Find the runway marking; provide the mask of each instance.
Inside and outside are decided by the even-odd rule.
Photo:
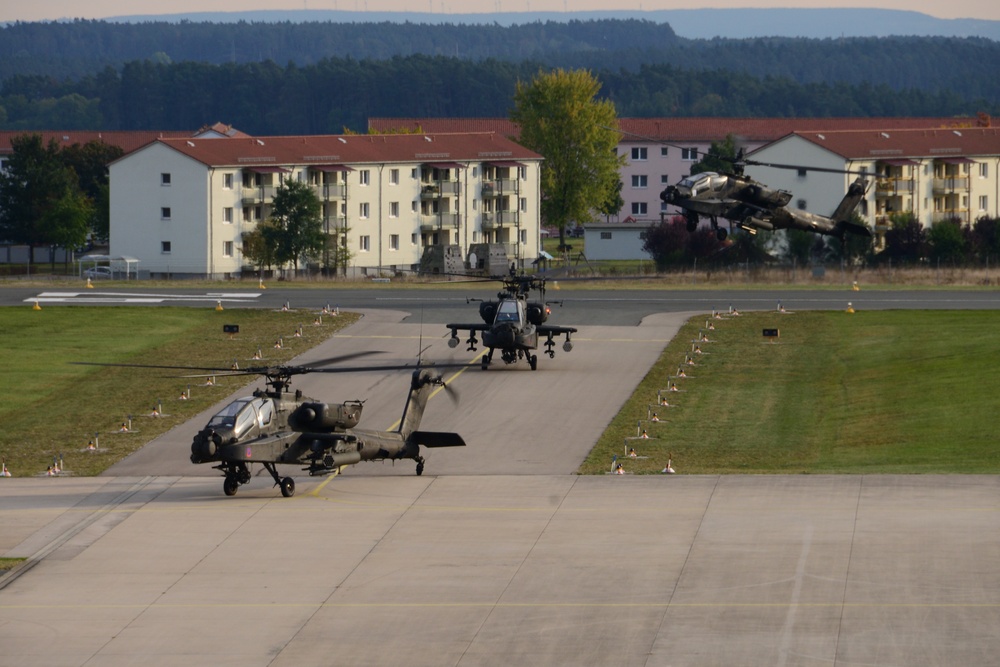
[[[346,609],[413,608],[450,608],[545,609],[549,608],[614,609],[779,609],[791,606],[807,609],[828,609],[832,608],[865,609],[979,609],[990,610],[1000,608],[1000,603],[838,603],[834,602],[794,603],[719,603],[627,602],[551,602],[519,603],[481,602],[393,602],[371,603],[331,602],[314,603],[310,602],[286,603],[218,603],[188,604],[166,603],[134,604],[38,604],[0,604],[0,610],[151,609],[234,609],[238,608],[285,609],[341,608]]]
[[[89,304],[108,303],[131,304],[145,304],[190,301],[203,302],[216,302],[220,301],[250,303],[259,298],[262,293],[232,293],[224,292],[220,293],[190,294],[186,295],[178,294],[115,293],[108,293],[87,291],[85,292],[43,292],[34,297],[24,299],[23,303],[74,303]]]

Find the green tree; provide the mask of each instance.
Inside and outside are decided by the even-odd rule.
[[[929,247],[929,258],[935,262],[941,262],[960,263],[966,260],[966,236],[960,221],[956,220],[942,220],[932,224],[927,234],[927,239]]]
[[[268,239],[274,243],[275,258],[280,265],[292,262],[297,273],[300,261],[315,257],[325,246],[325,236],[322,229],[322,205],[316,193],[305,183],[292,180],[286,180],[276,189],[273,201],[271,219],[277,232],[276,238]]]
[[[565,229],[570,221],[585,223],[593,220],[594,212],[611,199],[614,188],[620,181],[619,170],[625,159],[616,153],[620,135],[615,107],[611,101],[596,99],[601,85],[588,70],[557,70],[550,72],[539,72],[530,84],[517,83],[511,120],[520,125],[520,143],[546,158],[541,166],[541,215],[543,223],[560,229],[560,245],[565,245]]]
[[[122,148],[94,140],[83,144],[74,144],[62,149],[61,155],[65,164],[73,169],[77,176],[79,187],[91,202],[92,215],[88,223],[95,237],[105,241],[109,238],[110,218],[109,193],[109,179],[108,164],[125,154]]]
[[[75,173],[63,163],[57,143],[53,140],[45,146],[39,134],[12,137],[12,151],[5,168],[0,174],[0,239],[7,242],[32,246],[49,245],[62,245],[71,249],[82,245],[77,228],[80,213],[90,213],[90,208],[80,199],[86,199],[79,190]],[[86,236],[86,223],[84,223],[83,240]]]
[[[617,215],[625,205],[622,195],[623,182],[619,179],[613,189],[609,191],[607,199],[597,207],[598,212],[605,216],[608,221],[612,215]]]
[[[721,142],[713,141],[710,147],[701,160],[691,165],[690,174],[694,174],[706,172],[732,172],[738,156],[738,150],[734,136],[730,134]]]

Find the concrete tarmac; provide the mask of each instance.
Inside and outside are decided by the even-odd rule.
[[[232,498],[222,496],[221,477],[203,477],[185,458],[194,424],[128,460],[107,477],[0,479],[0,555],[29,559],[0,581],[0,665],[109,667],[132,665],[541,665],[995,665],[1000,647],[1000,539],[1000,480],[994,476],[688,476],[683,474],[655,476],[576,476],[572,471],[684,319],[676,315],[647,317],[639,327],[588,327],[571,353],[539,358],[539,371],[515,367],[465,371],[452,382],[462,395],[457,408],[439,394],[429,403],[425,428],[460,432],[468,448],[432,451],[425,475],[416,477],[409,464],[361,464],[332,479],[299,478],[296,497],[284,499],[267,478],[255,479]],[[337,379],[335,400],[368,396],[363,427],[388,428],[401,410],[406,386],[398,375]],[[328,343],[337,353],[381,335],[389,357],[404,356],[423,335],[393,314],[372,316]],[[331,389],[319,384],[303,388],[310,395]],[[184,464],[175,470],[163,462],[180,456]]]

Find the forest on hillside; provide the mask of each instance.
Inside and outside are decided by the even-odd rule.
[[[82,20],[66,23],[16,23],[0,29],[0,129],[192,129],[218,120],[257,135],[364,131],[370,116],[496,117],[508,115],[517,81],[529,81],[541,68],[587,68],[602,82],[602,94],[614,102],[620,116],[971,116],[978,112],[1000,114],[999,43],[988,39],[899,37],[826,40],[782,38],[690,40],[677,37],[669,25],[635,19],[533,23],[513,26],[467,25],[292,23],[160,23],[124,24]]]

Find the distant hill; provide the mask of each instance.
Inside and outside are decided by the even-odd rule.
[[[1000,21],[973,19],[941,19],[913,11],[853,8],[821,9],[787,9],[687,9],[650,11],[524,12],[469,14],[452,14],[409,12],[363,12],[328,10],[289,10],[195,13],[167,15],[134,15],[114,17],[105,20],[130,23],[151,21],[234,22],[292,22],[325,21],[352,23],[392,22],[396,23],[453,24],[496,24],[505,26],[548,21],[562,22],[607,19],[638,19],[670,24],[677,36],[692,39],[731,38],[738,39],[769,36],[822,38],[904,36],[982,37],[1000,42]]]

